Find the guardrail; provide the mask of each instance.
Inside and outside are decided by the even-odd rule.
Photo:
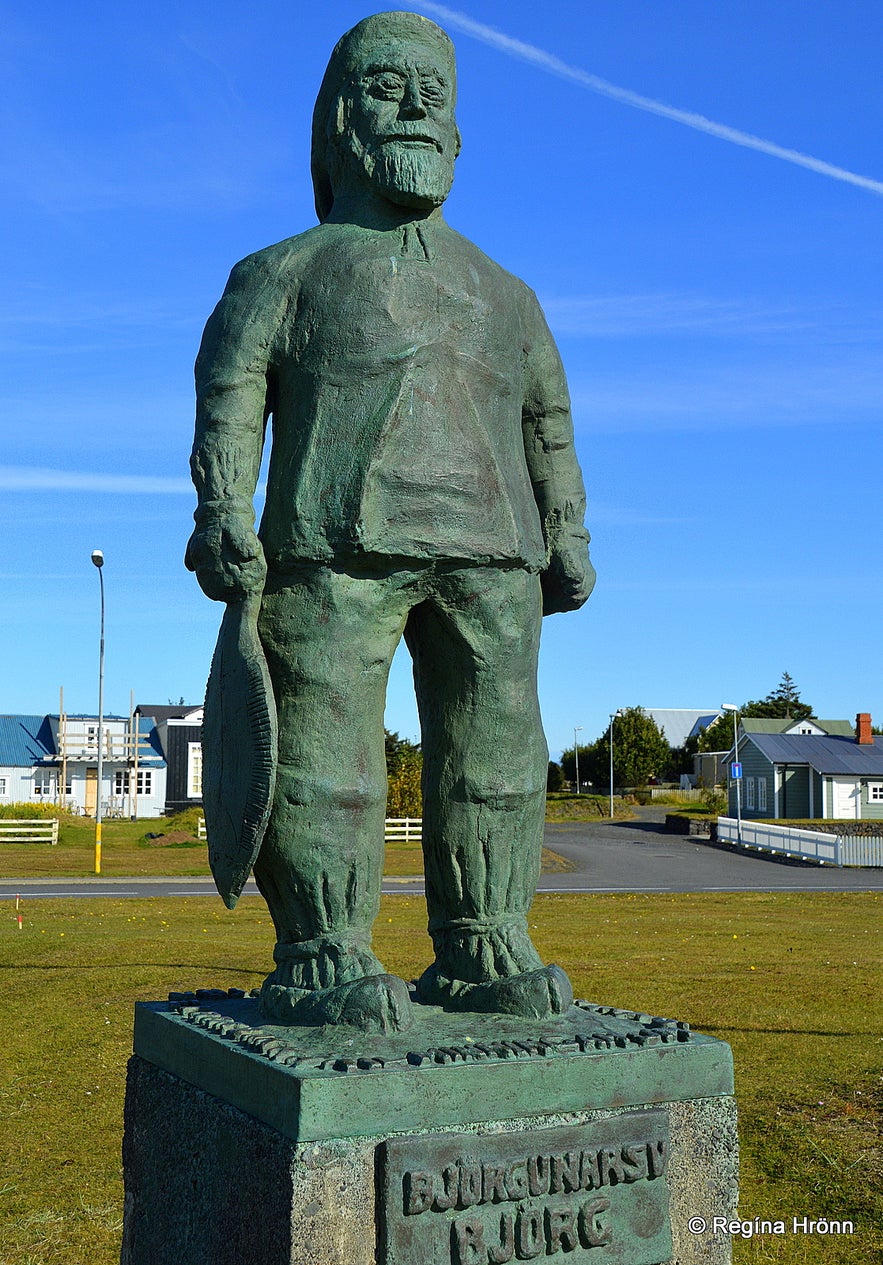
[[[0,819],[0,842],[15,843],[40,842],[58,845],[58,829],[59,823],[57,818],[47,819]]]
[[[750,849],[839,866],[883,866],[883,837],[876,836],[837,834],[742,820],[740,838],[739,823],[735,818],[719,817],[717,821],[717,837],[719,841]]]
[[[422,818],[406,818],[387,818],[385,822],[385,843],[397,843],[422,842]],[[207,838],[205,821],[204,817],[200,816],[197,823],[197,837],[203,841]]]

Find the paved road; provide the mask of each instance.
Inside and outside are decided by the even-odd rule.
[[[662,892],[667,893],[729,891],[883,891],[883,868],[838,868],[789,862],[778,858],[734,853],[685,837],[668,834],[663,830],[664,809],[642,808],[639,820],[626,822],[565,823],[546,826],[545,844],[574,865],[574,870],[542,874],[539,892]],[[135,878],[113,879],[99,877],[76,879],[10,879],[0,881],[0,900],[21,897],[173,897],[218,895],[210,878]],[[386,878],[382,887],[385,893],[423,893],[423,878]],[[246,894],[257,893],[253,881],[246,886]]]

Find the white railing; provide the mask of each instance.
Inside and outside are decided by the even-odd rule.
[[[836,866],[883,866],[883,836],[843,835],[742,820],[740,833],[738,820],[720,816],[717,820],[717,837],[719,841],[736,844],[743,847]]]
[[[664,799],[669,800],[674,803],[688,803],[701,801],[705,792],[700,788],[691,788],[685,789],[677,788],[649,787],[651,800]]]
[[[406,818],[387,818],[385,822],[385,843],[422,842],[422,818]]]
[[[58,818],[40,819],[31,818],[19,820],[15,819],[0,819],[0,843],[13,843],[44,842],[54,845],[58,844]]]
[[[387,818],[385,822],[385,843],[422,842],[422,818],[406,818]],[[207,838],[206,832],[205,817],[199,816],[197,823],[197,837],[202,840]]]

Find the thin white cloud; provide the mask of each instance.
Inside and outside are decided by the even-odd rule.
[[[0,465],[0,490],[15,492],[44,492],[67,491],[113,494],[157,495],[172,494],[193,494],[193,486],[189,479],[157,476],[141,476],[81,471],[69,471],[40,467]]]
[[[808,155],[713,121],[698,113],[682,110],[618,86],[568,63],[538,47],[511,37],[462,13],[430,0],[415,0],[417,7],[426,11],[452,27],[481,41],[508,55],[533,64],[559,77],[576,83],[589,90],[627,105],[668,119],[717,138],[794,164],[831,178],[883,195],[883,182],[862,176]]]
[[[767,335],[811,330],[821,325],[828,331],[830,323],[794,308],[768,306],[739,300],[718,299],[686,294],[647,293],[623,295],[584,295],[540,296],[541,304],[551,327],[558,335],[605,337],[635,336],[680,333]]]

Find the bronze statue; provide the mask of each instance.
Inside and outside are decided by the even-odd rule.
[[[337,43],[319,92],[313,122],[312,171],[319,225],[238,263],[205,332],[196,367],[198,407],[192,466],[199,502],[186,560],[208,596],[229,604],[206,704],[206,811],[213,867],[222,894],[232,908],[251,866],[277,927],[276,967],[261,989],[264,1015],[286,1023],[346,1022],[369,1028],[405,1027],[412,1003],[406,983],[388,974],[370,948],[382,877],[386,789],[383,716],[389,662],[402,635],[411,653],[422,732],[426,894],[435,961],[417,983],[416,999],[450,1008],[544,1016],[566,1010],[573,994],[561,968],[542,965],[525,921],[539,874],[548,758],[537,702],[536,671],[541,615],[579,608],[592,590],[583,486],[574,451],[569,399],[560,359],[533,292],[448,226],[442,215],[461,141],[455,120],[455,59],[450,39],[434,23],[413,13],[389,12],[366,18]],[[253,499],[268,419],[273,418],[266,506],[256,535]]]

